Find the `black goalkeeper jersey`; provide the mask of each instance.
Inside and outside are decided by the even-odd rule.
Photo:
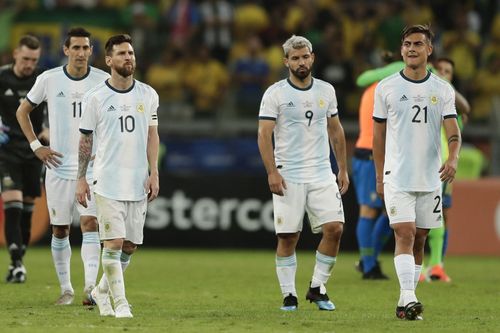
[[[7,133],[10,139],[6,144],[0,145],[0,159],[4,161],[22,161],[36,158],[30,147],[28,142],[21,129],[16,117],[16,112],[20,104],[34,84],[37,76],[42,72],[38,67],[31,76],[22,78],[17,77],[14,73],[12,64],[8,64],[0,67],[0,116],[4,125],[9,127],[10,129]],[[44,118],[45,103],[42,103],[31,112],[30,116],[34,131],[37,136],[41,131]]]

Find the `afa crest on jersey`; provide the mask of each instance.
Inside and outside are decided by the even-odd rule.
[[[431,96],[431,100],[430,98],[432,104],[437,104],[438,102],[438,98],[435,96]]]
[[[325,106],[325,101],[322,99],[320,99],[318,104],[320,108],[324,108]]]
[[[138,105],[137,103],[137,109],[136,107],[137,112],[142,113],[144,112],[144,105],[143,103],[139,103]]]

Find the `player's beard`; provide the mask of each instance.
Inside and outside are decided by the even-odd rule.
[[[304,66],[302,67],[299,66],[296,70],[290,69],[291,73],[298,79],[302,81],[308,77],[309,76],[311,72],[311,68],[310,67],[308,68]]]
[[[126,78],[134,74],[135,70],[135,65],[132,64],[132,65],[128,67],[124,65],[125,66],[115,68],[115,71],[121,76],[125,78]]]

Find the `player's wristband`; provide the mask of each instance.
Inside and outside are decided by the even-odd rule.
[[[30,144],[30,146],[33,152],[34,152],[38,149],[43,146],[39,140],[37,139],[33,141]]]

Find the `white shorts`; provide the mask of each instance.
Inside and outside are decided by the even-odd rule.
[[[441,187],[432,192],[409,192],[396,190],[390,184],[384,184],[384,194],[386,210],[391,224],[405,222],[415,222],[418,228],[427,229],[440,228],[443,222],[442,211],[442,198]]]
[[[301,184],[286,182],[287,188],[283,196],[273,195],[274,219],[274,223],[276,234],[285,233],[294,233],[302,231],[304,213],[307,212],[311,228],[314,233],[321,232],[321,226],[326,223],[331,222],[344,222],[344,215],[341,197],[337,184],[334,182]]]
[[[140,201],[119,201],[103,197],[96,193],[97,217],[99,228],[99,235],[101,240],[124,239],[138,245],[143,244],[143,228],[145,223],[147,208],[147,199]]]
[[[77,180],[64,179],[57,176],[52,172],[48,171],[46,174],[45,185],[50,221],[51,225],[71,225],[73,218],[73,212],[75,207],[76,207],[80,216],[96,216],[96,210],[95,201],[93,193],[93,185],[89,185],[91,190],[91,201],[87,200],[88,207],[86,208],[81,205],[77,202],[75,194]]]

